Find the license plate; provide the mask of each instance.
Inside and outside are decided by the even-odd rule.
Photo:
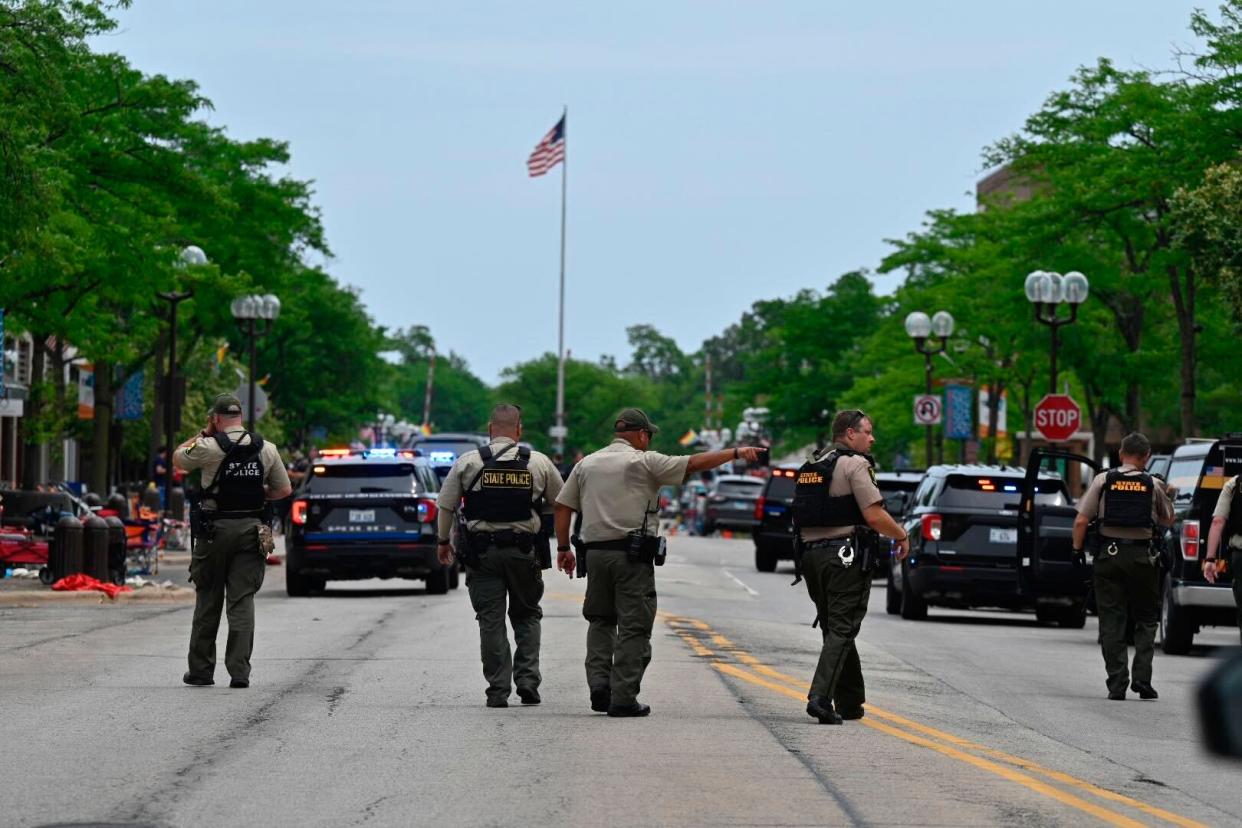
[[[349,513],[349,521],[355,523],[370,523],[375,521],[375,509],[363,510],[357,510],[351,509]]]
[[[1017,540],[1017,528],[990,528],[990,540],[993,543],[1008,544],[1016,544]]]
[[[747,501],[733,501],[733,508],[735,509],[744,510],[753,508],[753,504]]]

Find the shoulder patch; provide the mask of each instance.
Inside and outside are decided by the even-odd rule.
[[[869,477],[873,485],[876,485],[878,489],[878,483],[875,471],[873,467],[868,464],[867,469]]]

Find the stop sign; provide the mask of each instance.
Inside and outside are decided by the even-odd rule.
[[[1081,427],[1081,409],[1071,396],[1062,394],[1046,394],[1034,409],[1034,427],[1048,442],[1061,442],[1066,440]]]

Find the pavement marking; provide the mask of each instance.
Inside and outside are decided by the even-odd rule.
[[[726,568],[722,568],[722,572],[753,597],[758,597],[760,593],[747,585]]]
[[[965,751],[972,750],[1106,800],[1131,807],[1184,828],[1207,828],[1202,823],[1095,785],[1068,774],[1041,766],[1037,763],[967,740],[917,722],[868,703],[868,711],[891,724],[862,719],[864,725],[987,771],[1091,815],[1111,825],[1139,827],[1143,824],[1128,816],[1083,799],[1017,770]],[[804,701],[808,687],[803,681],[766,666],[698,619],[662,614],[664,619],[698,656],[714,657],[713,667],[721,672],[799,701]],[[723,656],[706,647],[698,637],[685,626],[709,634],[712,642],[728,655]],[[746,665],[749,670],[721,660],[730,656]],[[770,681],[759,673],[781,682]]]

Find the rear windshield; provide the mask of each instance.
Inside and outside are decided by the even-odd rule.
[[[769,482],[765,497],[777,499],[793,499],[796,483],[796,477],[792,475],[787,476],[774,473]]]
[[[306,492],[316,494],[395,493],[413,494],[419,492],[418,482],[421,476],[413,463],[391,464],[365,464],[359,463],[315,466],[306,486]]]
[[[479,448],[477,443],[461,441],[446,441],[428,440],[415,443],[412,448],[421,456],[428,458],[433,466],[451,466],[461,455]]]
[[[1167,481],[1172,492],[1174,504],[1188,504],[1192,502],[1204,464],[1204,456],[1198,455],[1179,459],[1175,458],[1170,466]]]
[[[763,483],[763,481],[757,479],[753,481],[727,481],[719,483],[716,489],[717,494],[725,496],[756,496],[760,493]]]
[[[939,501],[940,506],[989,510],[1017,509],[1023,479],[1012,477],[988,477],[965,475],[949,475]],[[1037,481],[1036,503],[1040,505],[1065,506],[1070,504],[1061,480],[1042,479]]]

